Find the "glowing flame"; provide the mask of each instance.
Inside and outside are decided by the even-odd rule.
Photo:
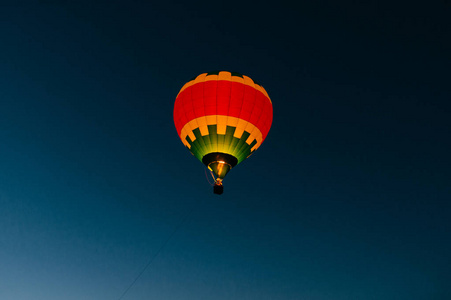
[[[225,162],[223,161],[218,161],[219,164],[218,169],[218,175],[219,177],[222,172]]]

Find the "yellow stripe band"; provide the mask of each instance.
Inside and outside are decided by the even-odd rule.
[[[258,84],[257,84],[249,77],[243,74],[242,77],[236,76],[232,76],[231,72],[226,71],[222,71],[217,75],[206,75],[209,73],[204,73],[198,76],[194,79],[186,83],[181,89],[178,94],[179,94],[184,90],[189,87],[198,83],[207,81],[216,80],[224,80],[241,83],[249,86],[254,88],[264,94],[268,99],[272,103],[271,99],[269,98],[268,94],[264,88]]]
[[[239,139],[241,138],[244,132],[246,132],[250,134],[246,141],[249,146],[256,139],[256,144],[251,148],[251,152],[257,149],[262,143],[262,133],[258,128],[251,123],[239,118],[221,115],[210,115],[208,116],[203,116],[192,120],[185,124],[180,133],[180,137],[184,145],[191,149],[191,145],[186,138],[188,135],[192,142],[196,140],[196,137],[193,132],[195,129],[199,128],[201,135],[205,136],[209,135],[208,125],[217,125],[217,134],[224,135],[228,126],[235,128],[233,136]]]

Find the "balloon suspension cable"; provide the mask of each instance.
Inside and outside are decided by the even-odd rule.
[[[215,186],[214,185],[216,181],[216,180],[212,172],[209,170],[208,171],[211,175],[213,179],[213,183],[210,182],[207,172],[207,168],[205,168],[205,174],[208,182],[211,186]]]
[[[207,170],[205,168],[205,174],[208,182],[213,188],[214,194],[218,194],[219,195],[223,193],[223,188],[222,179],[220,178],[216,178],[211,170],[208,170],[210,173],[213,179],[213,183],[211,183],[209,179],[207,174]]]

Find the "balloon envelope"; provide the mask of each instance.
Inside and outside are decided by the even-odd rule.
[[[273,116],[272,103],[265,89],[247,76],[236,73],[222,71],[201,74],[184,85],[177,96],[174,107],[174,121],[178,134],[184,145],[220,179],[224,178],[228,171],[248,157],[259,147],[265,139],[271,127]]]

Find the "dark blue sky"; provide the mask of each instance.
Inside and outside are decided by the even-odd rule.
[[[450,148],[451,118],[451,26],[449,1],[399,4],[373,1],[312,1],[304,4],[223,2],[199,3],[187,1],[146,4],[137,2],[72,4],[68,1],[45,1],[32,5],[0,5],[0,299],[32,299],[118,299],[189,211],[187,219],[123,299],[284,299],[328,300],[357,299],[436,300],[451,299],[451,226]],[[266,88],[274,105],[274,123],[266,140],[254,155],[228,174],[223,196],[215,196],[207,182],[202,164],[186,150],[178,137],[172,119],[173,104],[180,87],[193,76],[213,70],[235,71],[250,76]]]

